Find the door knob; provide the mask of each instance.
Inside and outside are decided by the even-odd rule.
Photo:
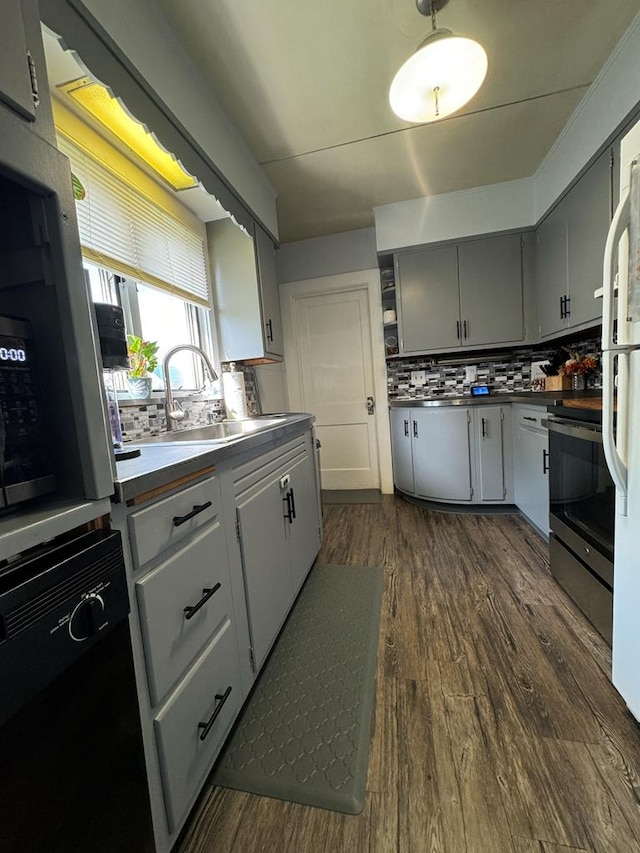
[[[375,411],[375,402],[373,396],[368,396],[366,399],[366,403],[368,415],[373,415]]]

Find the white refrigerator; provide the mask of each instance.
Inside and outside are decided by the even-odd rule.
[[[624,144],[621,165],[621,197],[611,225],[605,249],[603,279],[603,336],[602,340],[603,394],[603,440],[606,459],[616,487],[613,612],[612,680],[635,718],[640,721],[640,155],[633,158],[624,157]]]

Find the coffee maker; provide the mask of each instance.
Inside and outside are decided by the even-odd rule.
[[[123,309],[118,306],[108,303],[93,303],[96,320],[103,367],[103,380],[107,401],[113,449],[116,461],[132,458],[140,455],[140,449],[125,448],[123,444],[122,432],[114,373],[130,369]]]

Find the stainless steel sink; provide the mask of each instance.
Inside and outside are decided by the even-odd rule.
[[[225,421],[208,425],[174,430],[144,440],[144,444],[161,442],[166,443],[182,443],[186,442],[199,443],[224,443],[260,431],[279,425],[287,418],[286,413],[276,415],[267,415],[239,420]]]

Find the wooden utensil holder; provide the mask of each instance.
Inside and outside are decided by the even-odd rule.
[[[556,391],[571,390],[572,386],[572,381],[570,376],[562,375],[564,376],[549,376],[545,377],[545,391]]]

